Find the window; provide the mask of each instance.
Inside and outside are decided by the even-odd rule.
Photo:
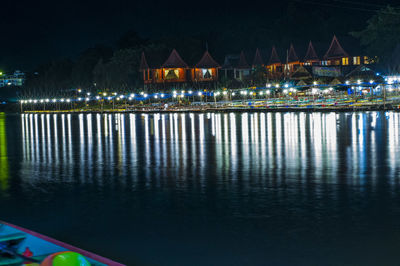
[[[165,70],[165,79],[170,80],[175,79],[179,79],[179,69],[168,69],[170,70]]]
[[[202,69],[202,78],[205,79],[211,79],[212,77],[212,69]]]
[[[348,57],[344,57],[343,59],[342,57],[342,65],[348,65],[349,64],[348,59]]]
[[[364,56],[364,64],[370,64],[369,58],[366,56]]]
[[[358,56],[354,57],[353,58],[353,64],[355,65],[359,65],[360,63],[360,57]]]

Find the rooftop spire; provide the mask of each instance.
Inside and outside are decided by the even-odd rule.
[[[272,64],[281,63],[281,62],[277,53],[275,46],[273,46],[272,49],[271,55],[269,60],[269,64]]]
[[[255,56],[253,62],[253,66],[263,66],[264,64],[263,60],[260,53],[259,49],[257,47],[255,54]]]
[[[149,68],[144,52],[142,52],[141,57],[140,66],[140,70],[144,70],[149,69]]]
[[[316,53],[311,41],[310,40],[308,47],[305,57],[304,56],[304,61],[318,61],[319,59]]]
[[[340,44],[336,36],[334,35],[331,43],[329,48],[324,56],[324,59],[334,59],[342,57],[348,57],[348,55],[344,50]]]
[[[288,63],[299,61],[298,57],[294,49],[293,44],[291,44],[290,47],[288,55]]]
[[[211,56],[207,50],[203,55],[199,62],[194,66],[197,68],[217,68],[221,66],[211,57]]]
[[[245,69],[250,68],[250,67],[247,62],[243,51],[241,51],[241,52],[238,64],[237,64],[236,68],[243,69]]]
[[[188,66],[183,60],[174,48],[173,50],[168,58],[162,66],[164,68],[187,68]]]

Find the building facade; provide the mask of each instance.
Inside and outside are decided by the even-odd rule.
[[[17,69],[14,73],[10,74],[5,74],[1,73],[0,78],[0,87],[11,86],[21,86],[24,84],[25,78],[25,73],[22,72],[18,70]]]
[[[351,55],[344,50],[336,36],[333,36],[331,43],[323,56],[319,57],[311,41],[309,43],[304,57],[300,58],[297,54],[293,43],[286,51],[285,57],[282,61],[274,45],[267,60],[264,59],[259,49],[257,48],[251,65],[248,62],[244,51],[237,55],[226,55],[222,67],[213,59],[208,51],[204,53],[202,58],[193,66],[188,66],[175,49],[171,53],[167,60],[160,66],[150,68],[147,63],[145,55],[142,54],[140,69],[143,76],[144,85],[171,84],[177,85],[180,84],[186,84],[190,86],[195,86],[201,84],[208,86],[217,82],[221,78],[234,80],[238,84],[249,81],[252,73],[264,69],[266,80],[288,80],[301,81],[306,84],[307,80],[322,78],[333,78],[337,81],[346,77],[351,73],[355,73],[356,67],[373,64],[376,59],[372,60],[368,57],[363,55]],[[371,68],[367,67],[368,71],[371,72]]]

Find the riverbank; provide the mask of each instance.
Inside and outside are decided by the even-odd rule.
[[[182,107],[165,109],[144,107],[140,108],[112,109],[83,109],[61,110],[44,110],[24,111],[23,113],[55,114],[59,113],[63,114],[68,113],[177,113],[194,113],[217,112],[225,113],[226,112],[349,112],[372,111],[400,111],[400,107],[397,105],[385,105],[370,105],[348,106],[332,106],[316,107],[312,106],[300,107],[292,107],[288,106],[276,107],[267,107],[263,106],[259,107],[201,107],[197,108],[191,107]]]

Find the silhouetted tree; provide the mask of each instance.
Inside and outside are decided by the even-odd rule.
[[[351,36],[352,35],[360,39],[362,45],[366,47],[367,52],[372,56],[378,56],[380,61],[385,65],[388,66],[392,60],[391,59],[395,49],[400,43],[400,9],[387,6],[379,11],[373,16],[368,20],[366,28],[360,31],[356,32],[351,32]]]

